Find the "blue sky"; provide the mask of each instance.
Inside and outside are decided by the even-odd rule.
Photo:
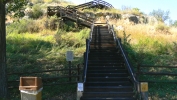
[[[105,1],[111,4],[116,8],[118,9],[122,9],[122,6],[125,6],[133,8],[139,8],[141,12],[145,12],[143,13],[148,14],[154,10],[158,10],[159,9],[166,11],[168,11],[169,9],[170,13],[169,15],[172,20],[177,20],[177,0],[102,0]],[[68,0],[66,1],[70,1],[76,4],[79,4],[91,1],[93,0]]]

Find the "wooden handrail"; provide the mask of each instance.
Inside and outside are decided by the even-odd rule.
[[[177,68],[177,66],[164,66],[158,65],[160,66],[156,65],[138,65],[141,67],[153,67],[158,68],[156,67],[161,68]]]
[[[43,78],[42,76],[42,80],[45,81],[58,79],[63,78],[76,77],[76,78],[81,75],[72,75],[70,76],[63,76],[55,77]],[[13,80],[11,81],[7,81],[11,83],[14,82],[20,82],[20,80]]]
[[[140,71],[140,72],[136,74],[149,75],[164,75],[173,76],[177,76],[177,74],[175,73],[171,73],[163,72],[159,73],[161,72],[144,72]]]
[[[112,5],[107,2],[106,2],[102,0],[95,0],[85,3],[72,7],[73,9],[77,9],[86,7],[93,6],[93,4],[99,5],[100,4],[104,5],[106,7],[110,8],[114,8]]]
[[[48,13],[53,12],[51,13],[60,14],[60,15],[61,17],[66,17],[75,21],[80,20],[80,22],[87,25],[88,26],[90,26],[94,20],[94,18],[89,17],[85,15],[85,14],[78,11],[67,8],[66,8],[59,6],[48,6]],[[63,16],[61,16],[61,15],[65,15]]]
[[[28,74],[41,73],[48,72],[59,71],[72,70],[79,70],[76,68],[67,69],[69,68],[65,69],[60,69],[56,70],[58,69],[53,70],[49,70],[41,71],[32,72],[28,72],[18,73],[20,72],[9,73],[6,75],[12,75],[16,74],[19,75]]]

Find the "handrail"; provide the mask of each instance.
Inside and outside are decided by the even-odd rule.
[[[92,6],[94,4],[98,5],[101,4],[105,6],[110,8],[114,8],[112,5],[107,2],[106,2],[102,0],[95,0],[82,4],[72,7],[70,8],[77,9],[88,6]]]
[[[131,65],[128,59],[127,60],[128,57],[125,52],[120,41],[120,39],[118,39],[114,31],[114,30],[113,26],[110,25],[107,19],[108,30],[113,34],[114,40],[116,43],[118,48],[119,47],[121,51],[123,56],[126,63],[126,64],[128,71],[130,74],[134,84],[134,88],[136,89],[137,93],[140,93],[139,87],[139,83],[135,77],[135,75]]]
[[[139,84],[139,83],[136,79],[134,73],[130,64],[127,58],[128,58],[127,55],[126,55],[124,50],[121,44],[119,39],[117,39],[117,42],[119,46],[124,57],[124,59],[126,63],[130,74],[133,79],[133,81],[137,84]],[[138,88],[136,84],[136,88],[138,91]]]
[[[59,6],[48,6],[48,11],[49,11],[53,10],[55,13],[59,13],[58,9],[59,10],[63,10],[66,11],[71,14],[76,14],[77,12],[77,16],[81,16],[81,18],[85,18],[85,17],[90,20],[92,20],[90,21],[94,20],[94,18],[88,17],[83,13],[82,13],[78,11],[74,11],[71,9],[66,8]]]
[[[112,5],[107,2],[106,2],[102,0],[93,0],[96,1],[100,4],[103,4],[111,8],[114,8]]]
[[[90,26],[95,19],[91,17],[85,16],[87,15],[78,11],[74,10],[59,6],[48,6],[48,13],[52,12],[52,13],[58,14],[56,15],[60,15],[60,17],[67,17],[77,22],[77,20],[79,20],[84,24],[88,26]],[[55,14],[51,14],[53,15]],[[63,15],[65,16],[62,16]]]
[[[83,72],[84,76],[83,79],[84,77],[83,82],[84,84],[86,81],[86,76],[88,65],[88,56],[90,47],[90,43],[92,39],[92,35],[94,27],[94,22],[91,27],[91,29],[89,39],[86,39],[86,53],[85,57],[84,61],[85,59],[84,64],[84,74]]]

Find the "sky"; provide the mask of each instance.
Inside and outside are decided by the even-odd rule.
[[[160,9],[164,11],[170,11],[170,14],[169,15],[172,20],[177,20],[177,0],[102,0],[105,1],[113,5],[114,7],[114,8],[118,9],[122,9],[122,5],[123,6],[134,8],[139,8],[141,12],[145,12],[143,13],[150,15],[148,14],[154,10],[156,10]],[[70,1],[76,4],[81,4],[87,2],[92,1],[94,0],[67,0]]]

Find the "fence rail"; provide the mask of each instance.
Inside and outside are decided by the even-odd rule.
[[[60,69],[52,70],[38,71],[32,72],[28,72],[16,73],[18,72],[12,73],[8,73],[8,77],[9,77],[13,76],[12,77],[16,75],[18,76],[18,78],[22,76],[36,76],[32,74],[39,74],[37,73],[43,74],[49,72],[61,72],[66,71],[67,73],[67,75],[63,75],[52,77],[54,76],[50,77],[47,77],[39,75],[37,76],[41,77],[44,84],[44,86],[58,85],[63,84],[74,84],[81,80],[82,75],[81,71],[82,69],[81,65],[77,65],[77,68],[68,68]],[[18,88],[19,86],[19,84],[16,84],[20,82],[20,80],[19,79],[15,79],[13,80],[9,80],[8,83],[8,88],[12,89],[13,88]],[[58,82],[59,81],[61,82]],[[55,83],[52,83],[53,82]]]
[[[177,68],[177,66],[163,66],[159,65],[161,66],[155,65],[157,66],[151,65],[138,65],[137,70],[137,76],[139,77],[141,75],[156,76],[177,76],[177,73],[173,72],[160,72],[148,71],[144,71],[140,69],[142,68],[160,68],[173,69]],[[177,83],[177,79],[176,81],[172,80],[167,80],[166,78],[166,81],[152,80],[141,80],[139,81],[144,81],[152,83]]]

